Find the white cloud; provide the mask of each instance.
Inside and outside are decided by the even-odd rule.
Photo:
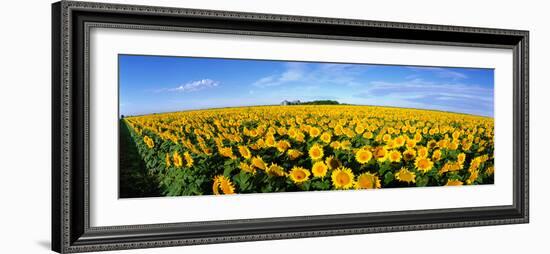
[[[296,62],[285,64],[285,70],[280,73],[263,77],[252,83],[252,85],[261,88],[284,85],[292,83],[309,84],[327,84],[341,84],[351,86],[356,86],[361,83],[355,79],[369,67],[355,64],[329,64],[315,65],[307,63],[300,63]]]
[[[288,82],[297,81],[303,78],[304,72],[304,65],[300,63],[287,63],[285,71],[279,74],[263,77],[254,82],[253,85],[257,87],[265,87],[278,86],[284,84]]]
[[[469,85],[458,83],[443,83],[427,81],[418,78],[413,80],[401,82],[394,82],[376,81],[370,82],[368,87],[354,95],[356,101],[360,101],[364,104],[382,105],[386,105],[406,107],[413,107],[429,109],[435,109],[492,116],[493,112],[493,104],[494,100],[493,96],[494,90],[492,87],[484,87],[476,85]]]
[[[278,83],[278,77],[275,75],[271,75],[273,76],[269,76],[261,78],[252,84],[255,86],[262,87],[270,86],[273,86],[274,83]]]
[[[463,79],[467,79],[469,77],[465,74],[460,72],[454,71],[453,70],[449,68],[433,67],[407,67],[410,69],[416,71],[427,71],[434,72],[438,77],[443,78],[449,78],[455,80]]]
[[[473,85],[467,85],[459,83],[442,83],[429,81],[425,81],[422,79],[417,78],[409,81],[401,82],[394,82],[376,81],[370,82],[370,85],[364,92],[380,94],[388,94],[392,93],[401,94],[405,94],[411,92],[417,93],[419,92],[427,95],[432,94],[453,97],[460,97],[473,99],[488,100],[488,95],[492,95],[494,89]]]
[[[285,82],[299,80],[302,76],[302,72],[301,70],[291,69],[292,70],[288,70],[282,74],[281,75],[279,79],[281,82]]]
[[[220,83],[220,82],[209,79],[200,79],[202,80],[191,81],[174,88],[164,89],[158,90],[160,91],[179,92],[184,93],[193,92],[209,88],[217,87]]]

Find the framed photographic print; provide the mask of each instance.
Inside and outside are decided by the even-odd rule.
[[[311,17],[65,1],[52,5],[52,103],[52,249],[62,253],[323,236],[521,223],[528,223],[528,31]]]

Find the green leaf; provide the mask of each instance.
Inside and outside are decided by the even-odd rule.
[[[416,186],[420,187],[424,187],[427,186],[427,185],[429,181],[429,177],[427,176],[417,176],[416,181]]]
[[[271,185],[266,185],[262,187],[262,192],[271,192],[272,190],[272,189]]]
[[[393,181],[394,180],[394,176],[392,172],[387,172],[384,176],[384,184],[387,185]]]
[[[231,172],[235,169],[234,167],[230,165],[226,165],[225,167],[224,165],[224,170],[223,175],[227,177],[230,177]]]
[[[326,190],[330,189],[330,183],[327,181],[316,181],[311,183],[311,187],[317,190]]]
[[[380,168],[379,171],[380,175],[384,175],[386,171],[390,170],[391,168],[389,163],[387,162],[383,162],[385,163],[380,164]]]
[[[233,179],[233,180],[235,183],[239,188],[239,190],[243,191],[247,190],[250,185],[249,178],[250,180],[250,174],[244,172],[240,172],[240,173],[234,176]]]

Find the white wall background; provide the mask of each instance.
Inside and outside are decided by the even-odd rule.
[[[548,8],[543,1],[489,1],[467,0],[449,2],[433,0],[367,1],[340,0],[336,1],[294,0],[260,1],[232,0],[190,0],[186,1],[166,0],[119,0],[115,2],[254,12],[353,18],[363,19],[501,28],[524,29],[531,31],[531,123],[531,224],[362,235],[226,244],[127,251],[122,253],[223,253],[297,253],[301,252],[332,253],[368,252],[379,253],[411,252],[434,253],[453,253],[540,252],[546,249],[547,231],[550,224],[550,202],[545,194],[550,193],[550,170],[545,160],[549,142],[547,113],[550,79],[546,71],[550,66],[550,32],[545,24],[548,20]],[[50,246],[50,142],[50,1],[8,1],[2,4],[0,51],[0,179],[1,208],[0,213],[0,253],[48,253]]]

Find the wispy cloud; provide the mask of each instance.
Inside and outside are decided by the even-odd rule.
[[[263,77],[254,82],[253,85],[257,87],[269,87],[282,85],[289,82],[297,81],[303,78],[306,70],[306,65],[302,63],[285,63],[286,70],[281,73]]]
[[[357,64],[322,64],[324,65],[305,63],[287,63],[284,70],[279,73],[262,77],[251,84],[254,86],[262,88],[292,84],[296,84],[301,85],[305,83],[308,84],[316,83],[329,84],[337,84],[353,86],[358,85],[357,77],[369,68],[368,67],[356,65]]]
[[[491,116],[493,115],[494,101],[492,88],[473,85],[467,85],[459,83],[441,83],[433,81],[425,81],[421,79],[415,79],[410,81],[398,82],[372,81],[365,89],[358,93],[353,96],[363,104],[390,105],[435,109]]]
[[[431,72],[431,74],[441,78],[446,78],[455,80],[466,79],[469,77],[465,74],[460,72],[454,71],[453,70],[449,68],[433,67],[407,67],[411,70],[418,72]],[[418,73],[415,77],[415,78],[419,76]]]
[[[199,91],[204,89],[211,88],[219,86],[220,82],[219,81],[215,81],[211,79],[203,79],[199,80],[192,81],[185,83],[173,88],[164,88],[156,91],[159,92],[175,92],[186,93]]]
[[[428,81],[419,78],[402,82],[371,81],[367,89],[362,92],[374,95],[402,94],[415,93],[420,93],[428,95],[445,95],[451,97],[463,97],[482,100],[492,100],[493,89],[486,87],[456,83]]]

